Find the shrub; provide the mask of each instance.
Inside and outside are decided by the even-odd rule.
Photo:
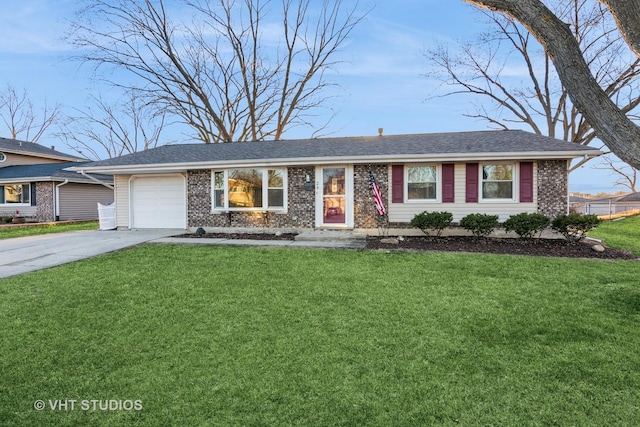
[[[436,232],[436,236],[440,236],[444,229],[450,226],[453,218],[452,214],[448,212],[428,212],[426,211],[414,216],[410,223],[412,226],[421,230],[427,235],[429,235],[429,230],[433,230]]]
[[[460,220],[460,225],[465,229],[472,232],[474,236],[481,237],[489,235],[499,224],[497,215],[479,214],[469,214]]]
[[[601,221],[596,215],[583,215],[581,214],[574,213],[566,215],[567,214],[560,215],[551,222],[551,228],[564,236],[567,240],[574,241],[579,241],[583,239],[588,231],[598,226]]]
[[[529,239],[540,233],[550,225],[550,219],[545,215],[538,213],[522,213],[510,216],[504,223],[504,227],[506,232],[513,231],[521,238]]]

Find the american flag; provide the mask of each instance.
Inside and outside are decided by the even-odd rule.
[[[373,171],[369,171],[369,186],[373,194],[374,199],[377,212],[380,217],[386,215],[386,209],[384,205],[382,200],[382,196],[378,185],[372,172]]]

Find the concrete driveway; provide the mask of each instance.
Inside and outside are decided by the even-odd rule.
[[[81,231],[65,233],[59,233],[0,240],[0,278],[21,274],[75,261],[118,250],[165,237],[184,233],[184,230],[131,230],[127,231]]]

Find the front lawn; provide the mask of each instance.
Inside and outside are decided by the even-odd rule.
[[[513,256],[455,254],[146,245],[81,262],[0,281],[0,425],[230,425],[378,426],[457,425],[640,425],[640,263],[632,261],[611,262]],[[137,400],[141,410],[129,409]]]
[[[16,227],[0,227],[0,239],[4,239],[37,235],[55,233],[74,231],[93,230],[98,230],[98,221],[85,221],[87,222],[67,223],[57,224],[53,223],[41,225],[32,225]]]

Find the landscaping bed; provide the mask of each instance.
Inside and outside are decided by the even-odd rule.
[[[611,248],[605,248],[604,252],[596,252],[590,243],[584,242],[574,243],[561,239],[526,239],[504,238],[480,238],[464,236],[438,237],[426,236],[405,237],[396,244],[392,243],[383,243],[386,239],[379,237],[368,237],[367,242],[367,249],[392,249],[463,252],[523,255],[580,258],[591,258],[617,260],[628,260],[639,259],[632,252],[619,250]]]

